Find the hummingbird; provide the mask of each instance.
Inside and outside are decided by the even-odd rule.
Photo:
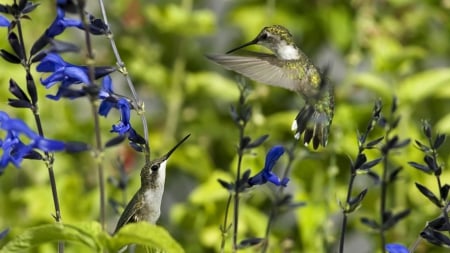
[[[333,89],[328,80],[322,77],[322,73],[296,45],[290,32],[284,27],[280,25],[271,25],[273,26],[264,27],[254,39],[238,47],[228,51],[223,55],[206,55],[207,58],[221,65],[225,68],[240,74],[255,81],[270,85],[284,88],[295,92],[301,95],[305,99],[305,104],[296,117],[292,124],[292,129],[295,133],[295,138],[299,140],[302,134],[305,146],[312,141],[314,149],[318,149],[319,145],[326,146],[328,139],[329,131],[334,112],[334,100]],[[238,55],[230,54],[240,49],[255,44],[260,45],[272,51],[272,54],[249,52],[245,55]]]
[[[167,162],[172,153],[187,139],[189,138],[190,134],[188,134],[171,149],[161,157],[146,163],[140,172],[141,182],[141,186],[127,205],[119,219],[115,229],[114,234],[122,227],[127,224],[142,221],[146,221],[154,225],[160,216],[160,209],[164,188]]]

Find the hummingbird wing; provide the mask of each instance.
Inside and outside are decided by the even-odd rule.
[[[276,55],[251,52],[251,55],[246,56],[230,55],[206,55],[207,58],[221,65],[225,68],[236,72],[258,82],[259,82],[274,86],[282,87],[289,90],[298,91],[298,82],[299,70],[292,67],[289,63],[278,60]]]
[[[137,192],[133,197],[131,201],[128,203],[119,219],[113,234],[115,234],[120,228],[129,223],[134,223],[139,221],[139,220],[136,215],[137,212],[140,208],[138,198],[139,200],[139,192]]]

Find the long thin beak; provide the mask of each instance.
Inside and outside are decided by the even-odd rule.
[[[240,49],[246,47],[250,45],[253,45],[258,43],[258,38],[255,38],[255,39],[240,46],[231,50],[230,50],[227,52],[225,53],[227,54],[231,53]]]
[[[189,134],[186,136],[180,141],[170,150],[163,156],[163,160],[167,160],[176,149],[184,142],[189,138],[191,134]]]

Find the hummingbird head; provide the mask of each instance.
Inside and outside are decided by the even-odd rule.
[[[245,47],[251,45],[258,44],[263,46],[274,52],[277,57],[283,60],[296,60],[300,58],[299,50],[295,44],[292,36],[288,30],[284,27],[280,25],[271,25],[273,26],[264,27],[255,39],[229,51],[226,53],[228,54]]]
[[[141,186],[147,186],[150,188],[159,188],[164,186],[166,169],[167,161],[173,152],[186,140],[191,136],[188,134],[170,150],[165,154],[159,158],[156,159],[148,163],[146,163],[141,171]]]

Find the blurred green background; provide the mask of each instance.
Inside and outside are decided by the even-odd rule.
[[[265,25],[280,24],[288,28],[299,46],[319,68],[329,68],[329,77],[336,86],[336,109],[328,147],[315,152],[299,145],[288,191],[292,193],[295,201],[306,201],[307,205],[276,220],[271,238],[270,252],[332,252],[338,242],[341,217],[338,201],[344,200],[349,176],[349,158],[357,153],[356,133],[365,129],[375,100],[381,98],[387,111],[395,94],[399,100],[399,114],[402,118],[398,131],[399,137],[424,140],[420,132],[421,120],[429,120],[437,132],[450,134],[450,1],[387,0],[383,1],[354,0],[350,1],[249,0],[243,1],[206,0],[202,1],[185,0],[173,1],[116,0],[105,2],[112,31],[122,57],[145,105],[149,128],[152,157],[163,154],[188,132],[193,135],[173,156],[169,162],[160,225],[164,226],[188,252],[218,252],[220,241],[219,225],[223,219],[227,193],[217,182],[218,178],[230,180],[235,174],[238,132],[228,113],[231,104],[235,104],[238,97],[236,75],[208,61],[203,55],[210,53],[222,53],[254,38]],[[8,168],[0,178],[0,230],[7,227],[14,229],[2,244],[28,227],[52,222],[53,206],[46,167],[38,162],[24,161],[22,169]],[[244,157],[243,168],[256,172],[262,168],[266,151],[275,144],[288,144],[292,141],[291,124],[303,102],[299,96],[286,90],[250,82],[252,89],[248,101],[253,107],[253,116],[246,133],[254,138],[267,133],[271,136],[264,145]],[[413,144],[392,157],[392,167],[405,166],[400,179],[391,189],[387,206],[397,211],[412,207],[411,215],[388,232],[388,241],[412,245],[426,222],[438,216],[440,211],[420,195],[413,182],[419,182],[436,191],[435,177],[426,176],[407,165],[408,161],[422,162],[423,156]],[[99,214],[97,172],[89,153],[76,155],[56,154],[55,170],[63,220],[67,223],[96,220]],[[44,98],[45,94],[55,93],[56,89],[47,90],[40,88],[40,108],[47,137],[93,143],[93,125],[87,100],[54,102]],[[347,252],[376,252],[379,237],[359,222],[361,216],[378,217],[379,189],[368,177],[357,177],[355,193],[368,186],[369,192],[357,213],[351,215],[346,240]],[[264,186],[246,196],[241,207],[239,237],[263,237],[273,188]],[[117,177],[116,163],[118,156],[125,160],[131,181],[126,193],[126,200],[139,188],[139,172],[143,158],[124,145],[107,151],[105,157],[106,176]],[[22,68],[0,61],[0,74],[2,110],[21,118],[34,125],[30,112],[7,107],[8,81],[12,76],[22,86],[25,80]],[[52,1],[42,1],[40,6],[24,24],[25,36],[31,45],[53,20],[55,9]],[[94,40],[97,65],[115,65],[115,60],[106,38],[97,36]],[[117,113],[101,121],[105,141],[111,137],[110,129],[119,117]],[[70,29],[58,38],[83,43],[82,32]],[[113,76],[116,92],[129,94],[123,78],[118,72]],[[123,202],[123,193],[107,183],[107,197]],[[113,230],[119,215],[108,205],[108,231]],[[441,150],[440,162],[448,166],[450,146],[448,141]],[[423,242],[416,252],[444,252],[444,250]],[[84,46],[80,55],[66,55],[65,59],[74,63],[84,64]],[[35,252],[55,252],[55,244],[39,247]],[[97,1],[89,1],[89,10],[100,17]],[[87,249],[77,245],[68,245],[65,252],[79,252]],[[9,49],[6,39],[6,29],[2,29],[0,47]],[[132,122],[141,131],[138,117],[134,113]],[[443,182],[450,183],[450,173],[445,170]],[[285,156],[278,164],[279,169],[288,161]],[[370,160],[380,155],[375,151],[369,154]],[[261,50],[257,45],[248,50]]]

